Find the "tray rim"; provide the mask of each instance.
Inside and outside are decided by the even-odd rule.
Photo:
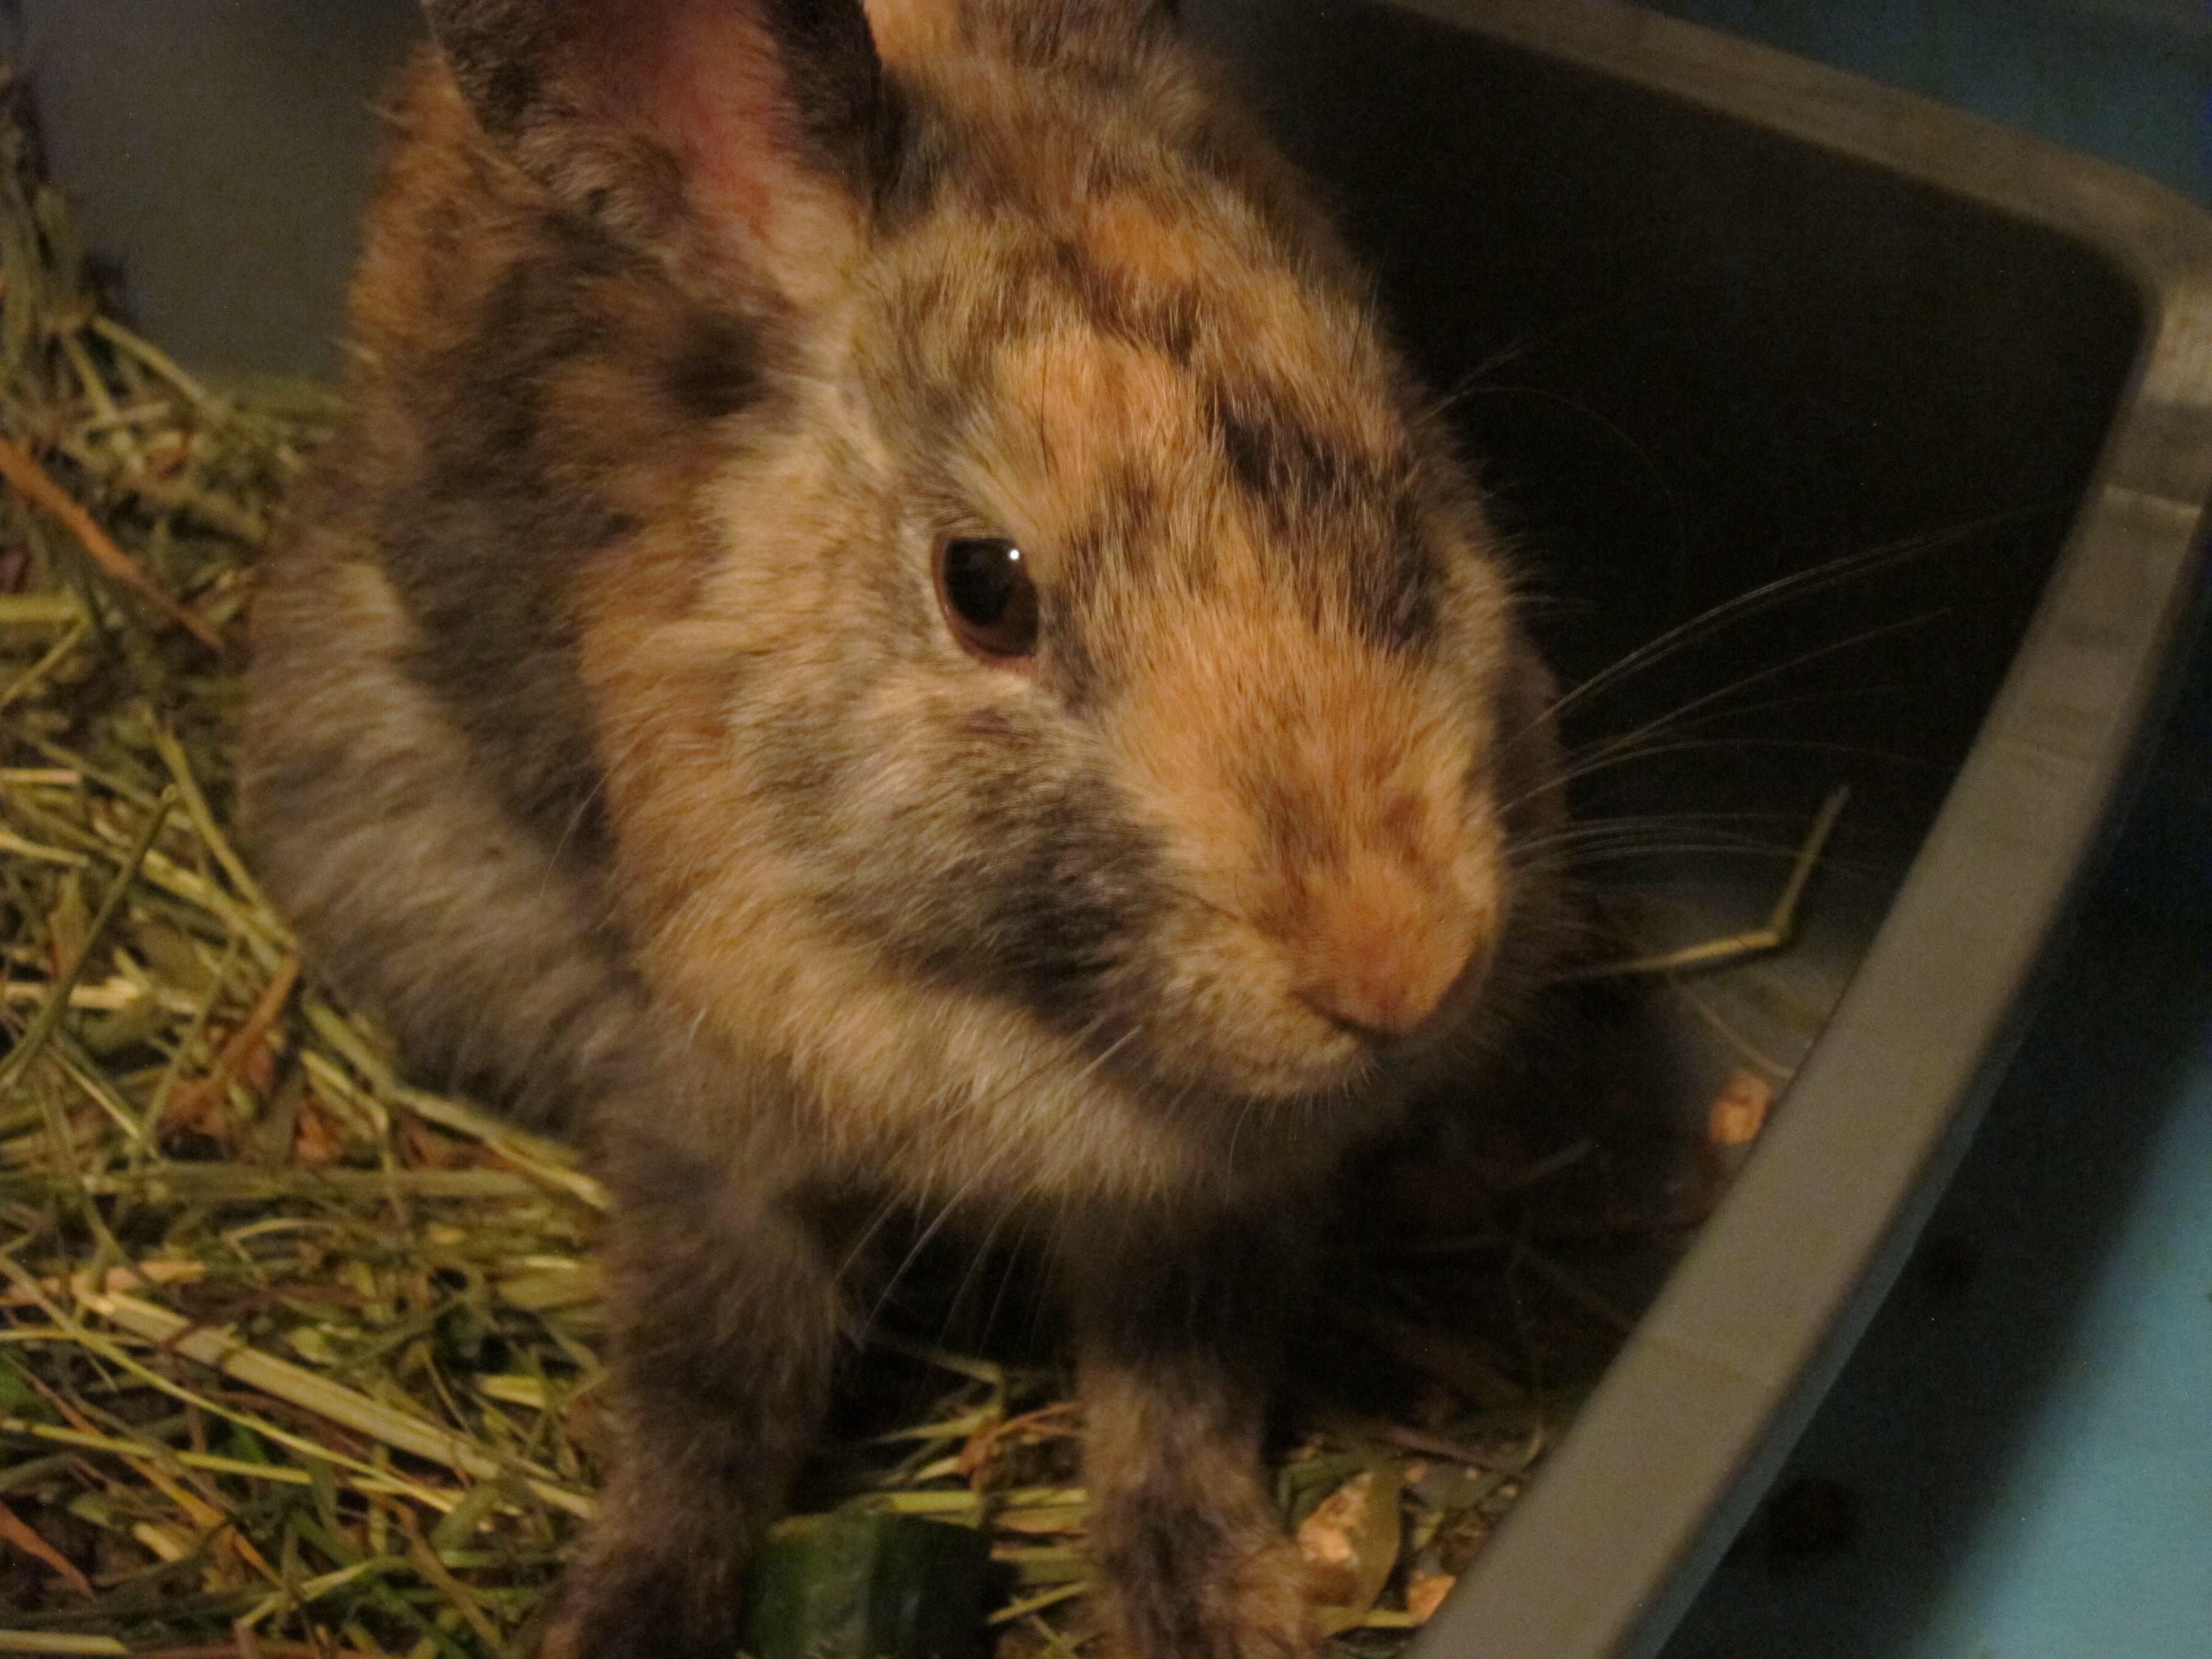
[[[2212,474],[2212,217],[2185,198],[2126,168],[1923,96],[1615,0],[1380,0],[1384,4],[1561,60],[1956,195],[2081,244],[2131,283],[2143,313],[2142,343],[2115,423],[2022,643],[1906,879],[1770,1130],[1526,1494],[1415,1644],[1412,1659],[1645,1659],[1657,1651],[1771,1480],[1899,1273],[2020,1036],[2027,1005],[2139,753],[2191,602]]]

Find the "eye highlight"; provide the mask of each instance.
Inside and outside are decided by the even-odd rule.
[[[935,580],[939,602],[956,636],[970,653],[988,660],[1003,662],[1030,657],[1036,649],[1038,623],[1038,599],[1019,547],[1005,538],[960,538],[942,544],[935,559]]]

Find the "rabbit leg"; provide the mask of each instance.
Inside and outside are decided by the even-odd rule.
[[[1081,1389],[1086,1422],[1085,1479],[1092,1495],[1091,1543],[1101,1575],[1093,1601],[1114,1659],[1300,1659],[1316,1650],[1304,1566],[1281,1528],[1264,1482],[1260,1453],[1284,1307],[1303,1276],[1301,1243],[1274,1224],[1254,1233],[1226,1229],[1195,1242],[1161,1239],[1082,1264],[1076,1301]]]
[[[832,1267],[814,1234],[786,1204],[731,1189],[726,1176],[686,1158],[652,1157],[631,1144],[605,1170],[617,1198],[607,1290],[620,1440],[599,1510],[563,1580],[538,1651],[541,1659],[728,1659],[736,1649],[744,1564],[768,1523],[783,1509],[789,1484],[820,1426],[842,1324]]]

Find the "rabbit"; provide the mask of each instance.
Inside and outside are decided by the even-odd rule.
[[[1551,687],[1480,494],[1316,203],[1156,0],[427,0],[432,40],[401,73],[350,310],[349,422],[300,485],[256,605],[239,788],[246,844],[325,983],[388,1024],[413,1072],[580,1142],[611,1194],[608,1308],[618,1431],[605,1494],[540,1626],[544,1659],[726,1659],[750,1547],[781,1510],[860,1315],[848,1272],[864,1218],[902,1204],[977,1234],[1024,1228],[1066,1304],[1085,1416],[1097,1626],[1121,1659],[1277,1659],[1316,1648],[1301,1566],[1265,1492],[1259,1454],[1285,1319],[1304,1296],[1338,1166],[1400,1123],[1417,1088],[1510,1045],[1569,927],[1543,849],[1562,820]]]

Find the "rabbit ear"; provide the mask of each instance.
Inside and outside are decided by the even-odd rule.
[[[425,0],[431,26],[453,74],[483,132],[560,199],[623,238],[691,262],[761,267],[787,288],[806,270],[839,263],[824,241],[854,234],[888,162],[896,122],[860,0]]]

